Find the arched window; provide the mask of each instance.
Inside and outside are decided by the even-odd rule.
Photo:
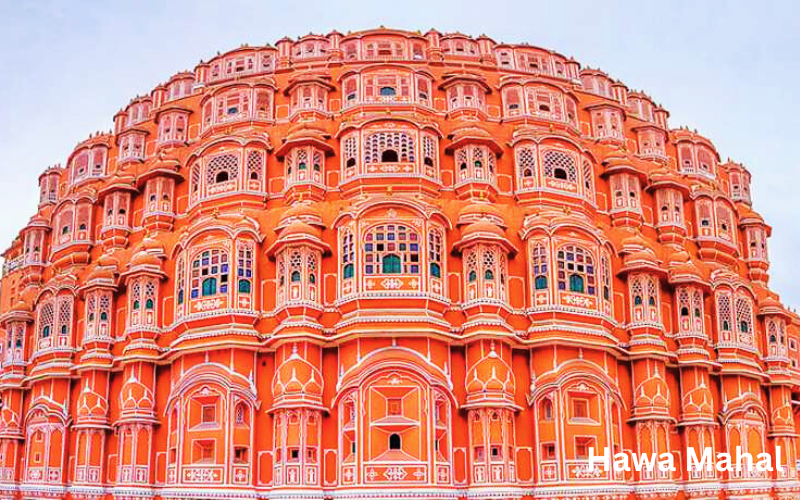
[[[383,96],[395,96],[396,94],[396,90],[394,87],[390,87],[386,86],[387,87],[381,87],[380,90],[380,95]]]
[[[543,420],[547,421],[551,421],[553,418],[553,407],[552,400],[546,397],[542,402],[540,408],[540,416]]]
[[[391,149],[387,149],[382,152],[381,157],[381,162],[386,163],[391,163],[398,162],[398,155],[396,151]]]
[[[595,272],[592,256],[584,249],[575,245],[567,245],[560,248],[557,254],[557,265],[558,289],[563,291],[567,290],[573,292],[594,295],[596,291]]]
[[[216,249],[211,249],[202,252],[192,263],[191,274],[191,287],[190,298],[195,299],[201,296],[205,297],[218,294],[216,293],[224,294],[228,292],[229,272],[229,265],[228,254],[224,250]]]
[[[419,235],[408,226],[401,224],[385,224],[374,227],[366,233],[364,246],[365,274],[369,275],[385,273],[394,274],[419,274],[420,268]]]
[[[392,450],[400,450],[402,449],[402,445],[401,438],[399,434],[394,433],[389,436],[389,449]]]

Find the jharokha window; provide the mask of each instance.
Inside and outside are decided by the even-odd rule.
[[[47,349],[57,347],[69,347],[71,343],[71,337],[74,303],[74,296],[66,294],[60,294],[56,296],[45,296],[39,303],[37,317],[38,342],[36,346],[37,350]]]
[[[191,171],[190,182],[190,204],[212,196],[221,196],[236,192],[259,193],[263,191],[264,179],[265,154],[263,150],[247,148],[206,156],[195,161]]]
[[[231,242],[225,241],[211,242],[178,255],[176,259],[175,286],[175,313],[177,318],[183,318],[187,314],[191,314],[233,308],[237,311],[248,311],[253,308],[254,294],[258,288],[256,278],[257,272],[255,267],[256,249],[256,242],[244,237]]]
[[[595,269],[592,256],[581,247],[574,245],[567,245],[560,248],[557,254],[557,267],[558,289],[561,291],[567,291],[577,293],[593,295],[596,293],[596,284]]]
[[[376,226],[365,235],[364,252],[364,271],[366,275],[389,274],[420,274],[420,246],[418,234],[407,226],[400,224],[386,224]]]
[[[108,149],[105,145],[97,145],[93,147],[82,149],[75,154],[72,160],[72,167],[71,172],[72,182],[75,183],[90,178],[96,178],[104,176],[106,172],[106,164]]]
[[[273,96],[273,89],[268,86],[257,86],[253,87],[242,85],[211,96],[203,104],[202,122],[204,131],[214,125],[252,121],[267,121],[272,120]]]
[[[386,176],[407,177],[422,176],[429,179],[438,180],[438,137],[428,132],[390,122],[374,126],[358,132],[350,132],[341,139],[342,151],[341,158],[344,183],[359,176]]]
[[[339,276],[339,290],[343,297],[359,291],[371,294],[402,292],[427,292],[440,296],[444,294],[446,271],[445,252],[446,246],[444,230],[437,221],[421,219],[419,215],[392,209],[382,211],[381,217],[362,219],[363,227],[350,222],[339,228],[340,267]]]
[[[192,263],[191,272],[191,280],[190,295],[192,299],[203,297],[208,297],[220,294],[227,294],[229,283],[229,269],[228,254],[224,250],[218,249],[211,249],[202,252]]]

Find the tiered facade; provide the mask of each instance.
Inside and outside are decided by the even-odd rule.
[[[800,391],[798,320],[768,289],[767,225],[751,207],[748,170],[721,160],[712,142],[695,132],[667,127],[668,113],[647,96],[552,51],[433,31],[423,34],[382,29],[280,40],[275,46],[240,47],[174,76],[115,115],[113,131],[90,135],[64,162],[41,173],[39,209],[6,252],[1,297],[0,498],[149,499],[269,498],[274,499],[798,498],[796,402]],[[688,450],[732,452],[739,446],[751,453],[781,451],[784,466],[768,474],[749,467],[686,470]],[[678,472],[589,470],[589,448],[673,455]]]

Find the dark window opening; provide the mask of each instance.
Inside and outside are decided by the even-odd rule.
[[[381,155],[381,162],[387,163],[388,162],[398,162],[398,153],[395,151],[391,149],[386,149],[388,150],[383,151]]]
[[[389,449],[392,450],[399,450],[402,448],[401,437],[397,434],[391,434],[389,437]]]

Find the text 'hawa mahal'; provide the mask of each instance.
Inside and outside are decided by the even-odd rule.
[[[383,29],[280,40],[276,46],[240,47],[174,76],[115,115],[113,132],[94,134],[78,145],[64,163],[41,173],[39,209],[3,256],[0,442],[0,499],[461,499],[798,498],[796,400],[800,399],[800,319],[768,291],[767,223],[751,208],[749,172],[740,164],[722,161],[712,142],[695,132],[667,127],[668,113],[648,96],[552,51],[433,31],[423,34]],[[686,467],[688,449],[733,453],[737,446],[752,454],[780,451],[784,466],[766,474],[746,465],[729,471]],[[588,466],[589,448],[614,452],[671,453],[678,471],[621,472]]]

